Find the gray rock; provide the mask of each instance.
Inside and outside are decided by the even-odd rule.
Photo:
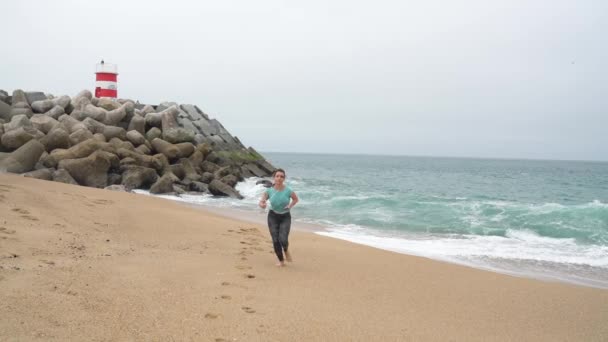
[[[155,108],[150,105],[146,105],[142,107],[141,111],[144,115],[148,113],[152,113],[155,112]]]
[[[143,135],[145,135],[146,134],[145,129],[145,120],[142,116],[134,115],[131,120],[128,126],[128,131],[134,130],[138,132]],[[160,137],[161,132],[158,137]]]
[[[35,138],[33,135],[26,131],[23,127],[20,127],[4,133],[0,139],[2,145],[9,149],[16,149],[22,146],[27,142]]]
[[[181,107],[180,108],[189,115],[189,118],[193,121],[199,120],[202,119],[208,120],[208,116],[204,113],[196,106],[189,104],[183,104],[179,106]]]
[[[42,92],[25,92],[25,94],[28,104],[30,104],[32,107],[33,109],[33,103],[40,101],[44,101],[47,100],[47,96]]]
[[[181,158],[178,163],[182,165],[184,172],[184,177],[179,177],[182,178],[186,178],[192,181],[198,181],[201,179],[201,175],[198,174],[195,168],[189,159],[185,158]]]
[[[72,133],[80,129],[87,129],[87,126],[86,126],[81,122],[66,114],[59,116],[58,121],[61,123],[67,128],[69,133]]]
[[[81,185],[99,188],[104,188],[107,184],[107,173],[111,166],[111,163],[106,156],[99,152],[95,152],[88,157],[76,159],[66,159],[59,162],[58,168],[67,170],[72,177]]]
[[[182,180],[184,179],[186,174],[184,169],[183,165],[178,163],[179,164],[172,164],[170,165],[171,171],[174,174],[180,179]]]
[[[160,128],[162,124],[162,119],[161,113],[149,113],[144,116],[145,122],[147,127],[156,127]]]
[[[93,135],[93,139],[97,140],[101,142],[107,142],[107,140],[105,136],[101,133],[96,133],[94,134]]]
[[[208,185],[204,183],[195,181],[194,181],[190,183],[189,188],[190,191],[194,191],[204,193],[209,193]]]
[[[118,138],[122,140],[126,140],[127,138],[126,134],[126,130],[120,127],[112,126],[105,126],[105,127],[102,133],[105,137],[109,140],[113,138]]]
[[[76,118],[76,119],[83,120],[87,118],[90,118],[95,120],[101,123],[101,122],[105,122],[106,118],[107,112],[105,109],[97,107],[92,104],[87,104],[84,109],[80,112],[81,114],[80,118]]]
[[[204,184],[209,184],[214,178],[214,174],[210,172],[203,172],[202,176],[201,177],[201,182],[206,183]]]
[[[268,172],[262,170],[254,163],[249,163],[242,166],[242,169],[247,170],[255,176],[258,177],[263,177],[268,176]]]
[[[266,172],[266,175],[264,176],[268,176],[272,175],[272,174],[276,168],[269,163],[265,160],[259,160],[255,162],[259,168]]]
[[[126,136],[128,140],[136,146],[140,145],[145,144],[146,140],[146,138],[139,132],[135,130],[132,130],[127,132]]]
[[[6,121],[10,121],[11,117],[11,113],[12,109],[11,106],[6,103],[2,101],[0,101],[0,119],[2,119]]]
[[[10,105],[10,103],[8,99],[9,97],[8,92],[5,91],[0,89],[0,101]]]
[[[174,160],[180,158],[180,151],[176,145],[170,143],[156,137],[151,143],[155,151],[164,155],[170,160]]]
[[[91,99],[93,98],[92,93],[88,90],[84,90],[80,92],[77,95],[71,99],[71,106],[76,110],[82,111],[89,104],[91,104]]]
[[[122,174],[122,180],[121,184],[129,189],[148,188],[158,180],[158,176],[155,170],[151,168],[133,165],[123,166],[124,170]]]
[[[96,105],[106,110],[107,111],[111,111],[120,108],[121,104],[118,102],[108,98],[103,98],[99,99]]]
[[[30,120],[32,126],[45,134],[49,133],[53,127],[54,127],[59,124],[59,122],[53,118],[44,114],[34,114]]]
[[[136,151],[141,152],[139,153],[144,154],[148,155],[151,154],[151,149],[145,145],[141,145],[137,147],[136,146]]]
[[[159,114],[161,118],[161,128],[163,132],[163,133],[171,129],[178,128],[177,118],[178,110],[176,106],[171,106],[165,110],[160,113]]]
[[[44,147],[38,140],[30,140],[22,146],[0,160],[0,172],[25,173],[33,170],[37,162],[43,153],[45,152]]]
[[[93,139],[89,139],[69,148],[68,150],[59,149],[53,150],[45,161],[45,166],[50,167],[56,167],[59,162],[65,159],[77,159],[84,158],[89,156],[96,151],[101,150],[112,152],[113,148],[107,143],[101,142],[97,140]]]
[[[111,138],[109,142],[112,147],[117,151],[120,149],[127,149],[134,152],[137,152],[134,146],[131,142],[127,141],[120,140],[119,138]]]
[[[33,126],[29,118],[25,115],[16,115],[11,118],[10,122],[7,123],[3,125],[4,128],[4,132],[8,132],[15,129],[20,128],[33,128]]]
[[[23,174],[24,177],[33,178],[51,181],[53,178],[53,169],[44,168],[42,169],[36,170],[28,172]]]
[[[85,118],[82,122],[82,123],[91,133],[96,134],[94,133],[99,133],[103,134],[106,125],[94,119],[90,118]]]
[[[114,110],[107,112],[104,120],[103,123],[107,125],[116,125],[121,121],[124,119],[127,114],[127,110],[126,109],[128,105],[130,102],[126,104],[125,104]]]
[[[45,147],[45,151],[50,152],[58,148],[65,149],[69,148],[71,144],[70,136],[65,128],[60,124],[50,131],[47,135],[40,139],[40,141]]]
[[[157,138],[161,138],[162,136],[162,131],[158,128],[156,127],[152,127],[146,134],[146,139],[151,142],[152,141]]]
[[[171,128],[163,131],[163,139],[171,143],[178,144],[176,143],[190,142],[194,142],[195,132],[184,128]]]
[[[45,99],[45,100],[36,101],[31,104],[31,107],[34,113],[44,113],[48,111],[55,106],[54,101]]]
[[[173,184],[180,179],[171,172],[165,172],[151,187],[149,191],[150,193],[154,194],[169,193],[174,191]]]
[[[226,196],[239,199],[243,199],[243,196],[237,191],[228,185],[214,178],[209,184],[209,192],[216,196]]]
[[[230,174],[221,178],[220,181],[230,186],[230,187],[234,188],[238,181],[237,177],[234,175]]]
[[[45,113],[43,114],[57,120],[60,116],[64,114],[65,112],[64,108],[58,105],[55,105],[55,106]]]
[[[208,160],[206,160],[202,162],[200,166],[202,171],[204,172],[208,172],[213,174],[220,169],[220,166]]]
[[[53,102],[55,106],[59,106],[63,108],[65,110],[70,104],[71,100],[69,96],[65,95],[64,95],[57,98],[52,99]]]
[[[68,136],[69,145],[77,145],[83,142],[93,138],[93,134],[87,129],[82,128],[72,133]]]
[[[54,171],[52,175],[52,180],[56,182],[67,183],[65,184],[79,185],[69,173],[67,170],[63,169],[59,169],[59,170]]]
[[[14,109],[16,105],[21,103],[25,103],[26,106],[29,107],[29,103],[27,99],[26,95],[24,91],[20,89],[15,89],[12,94],[12,105]]]

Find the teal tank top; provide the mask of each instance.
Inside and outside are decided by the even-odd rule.
[[[270,204],[270,209],[276,213],[283,214],[289,212],[289,209],[285,208],[290,202],[292,191],[288,186],[286,186],[282,191],[278,191],[272,187],[265,189],[268,196]]]

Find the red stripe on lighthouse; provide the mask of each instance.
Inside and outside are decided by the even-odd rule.
[[[106,89],[96,88],[95,91],[95,97],[107,97],[116,98],[117,96],[117,90]]]
[[[111,81],[116,82],[117,80],[117,74],[107,73],[103,73],[99,72],[101,73],[96,73],[96,80],[99,81]]]

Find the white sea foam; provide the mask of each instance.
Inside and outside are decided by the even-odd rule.
[[[328,229],[326,232],[317,232],[317,234],[332,237],[400,253],[420,256],[513,274],[530,275],[542,278],[544,276],[582,284],[608,288],[608,247],[595,245],[584,246],[576,243],[574,239],[559,239],[541,236],[531,231],[523,231],[509,230],[505,237],[495,236],[463,235],[424,235],[390,236],[384,232],[376,231],[353,225],[345,225]],[[548,266],[532,271],[532,266],[541,264],[550,265],[569,265],[567,270]],[[589,267],[594,268],[593,275],[586,274],[583,278],[571,269],[587,270]]]

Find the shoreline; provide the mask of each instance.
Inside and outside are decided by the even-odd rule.
[[[294,262],[283,268],[277,268],[265,225],[238,220],[159,198],[83,187],[0,174],[0,214],[3,218],[0,230],[0,315],[6,318],[0,321],[0,340],[175,340],[262,341],[360,340],[499,341],[526,340],[544,341],[571,340],[600,341],[608,338],[608,291],[586,287],[514,277],[419,257],[400,254],[297,230],[292,235]]]
[[[330,231],[328,227],[299,221],[296,217],[292,223],[292,230],[312,233],[333,239],[344,241],[393,253],[404,255],[424,258],[449,264],[467,267],[478,270],[516,277],[526,279],[531,279],[540,281],[567,284],[604,290],[608,290],[608,284],[599,280],[587,279],[578,280],[573,277],[568,277],[558,273],[549,274],[547,270],[537,270],[535,271],[531,269],[519,270],[514,266],[510,268],[490,265],[479,262],[459,260],[455,259],[435,257],[392,249],[388,247],[362,241],[363,236],[358,239],[338,236]],[[267,212],[261,212],[250,210],[231,207],[221,207],[203,203],[195,203],[169,198],[166,196],[160,197],[150,194],[138,193],[138,195],[152,196],[171,201],[198,209],[230,219],[248,222],[266,226],[266,218]],[[503,263],[514,262],[511,260],[505,259]]]

